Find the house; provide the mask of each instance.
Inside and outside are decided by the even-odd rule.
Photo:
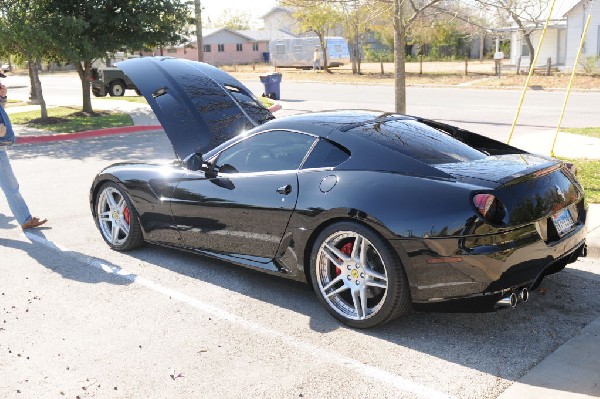
[[[591,11],[591,19],[580,57],[579,68],[588,61],[585,60],[589,58],[596,61],[596,65],[600,67],[598,63],[598,57],[600,57],[600,2],[591,2],[587,0],[576,1],[573,6],[566,11],[564,15],[567,22],[566,43],[566,64],[569,70],[573,67],[579,47],[581,38],[590,10],[590,5],[592,6]]]
[[[587,0],[566,0],[558,4],[554,11],[538,56],[536,67],[546,66],[549,57],[553,67],[557,67],[561,70],[568,71],[572,70],[579,47],[582,34],[591,6],[593,7],[590,25],[587,33],[578,68],[586,62],[586,58],[593,57],[592,60],[600,56],[600,3]],[[522,34],[517,27],[513,27],[496,30],[510,33],[511,42],[510,53],[510,65],[519,65],[523,68],[528,68],[530,61],[530,54]],[[531,37],[534,48],[538,48],[544,25],[546,20],[538,20],[535,26],[529,26],[533,31]]]
[[[225,28],[219,29],[207,29],[203,30],[203,50],[204,62],[217,66],[224,65],[251,64],[257,62],[268,62],[269,44],[270,40],[291,38],[296,37],[288,33],[282,31],[256,30],[233,30]],[[197,46],[195,40],[185,45],[181,45],[163,49],[163,55],[193,60],[198,61]]]
[[[274,7],[260,18],[263,19],[265,29],[271,31],[281,31],[293,34],[300,32],[300,27],[297,19],[293,15],[293,11],[287,8],[281,7]]]

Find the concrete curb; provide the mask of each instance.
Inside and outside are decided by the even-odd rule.
[[[17,137],[15,144],[34,144],[52,142],[58,141],[75,140],[90,138],[113,135],[118,135],[134,133],[146,131],[155,131],[164,129],[159,125],[155,125],[153,126],[130,126],[95,130],[73,133],[62,133],[47,135],[36,135]]]

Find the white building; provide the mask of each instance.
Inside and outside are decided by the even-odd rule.
[[[565,0],[557,4],[540,50],[535,67],[546,67],[549,57],[553,66],[565,71],[572,70],[585,24],[589,13],[591,4],[593,4],[591,21],[588,30],[578,69],[582,69],[581,65],[586,62],[587,57],[600,57],[600,2],[593,2],[589,0]],[[528,48],[522,34],[516,26],[500,30],[511,32],[510,65],[520,65],[522,69],[526,69],[530,62],[530,56]],[[544,25],[545,19],[537,22],[531,37],[534,48],[538,48]]]

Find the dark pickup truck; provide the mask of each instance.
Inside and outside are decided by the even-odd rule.
[[[107,95],[118,97],[124,95],[126,89],[135,90],[138,95],[140,94],[135,85],[123,71],[117,68],[106,67],[108,68],[92,68],[92,92],[95,97],[103,97]]]

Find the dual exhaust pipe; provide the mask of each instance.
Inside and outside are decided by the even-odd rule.
[[[507,307],[514,308],[520,303],[524,303],[528,301],[529,297],[529,292],[527,288],[523,288],[517,292],[512,292],[508,295],[500,299],[496,304],[499,307]]]

